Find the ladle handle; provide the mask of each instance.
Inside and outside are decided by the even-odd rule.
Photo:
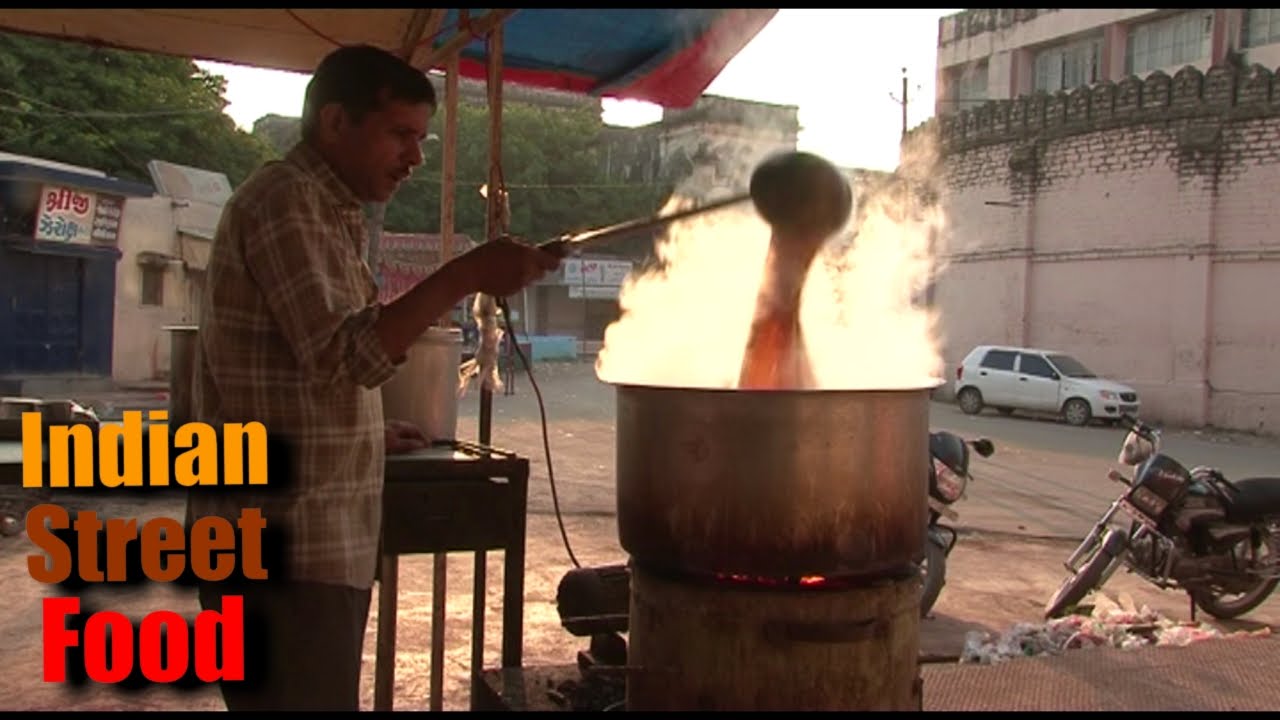
[[[638,219],[573,234],[566,234],[538,245],[540,249],[562,258],[579,245],[613,240],[623,236],[664,226],[673,222],[751,200],[751,195],[739,195],[707,204],[703,206],[684,210],[667,215]]]
[[[571,249],[571,245],[565,238],[561,237],[556,239],[539,244],[538,248],[560,259],[565,258],[569,253]]]

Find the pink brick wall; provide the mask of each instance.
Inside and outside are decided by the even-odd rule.
[[[1256,68],[1245,75],[1219,67],[1202,76],[1193,69],[1169,78],[1160,74],[1065,95],[997,103],[938,122],[943,156],[939,192],[948,223],[943,242],[949,264],[937,287],[949,372],[976,343],[1020,343],[1069,351],[1099,372],[1133,384],[1144,397],[1144,416],[1172,423],[1280,433],[1280,206],[1274,195],[1280,184],[1280,86],[1269,71]]]

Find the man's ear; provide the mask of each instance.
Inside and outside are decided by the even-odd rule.
[[[319,109],[317,127],[317,133],[322,140],[329,141],[336,141],[350,125],[350,118],[340,103],[330,102]]]

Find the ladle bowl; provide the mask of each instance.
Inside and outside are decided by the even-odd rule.
[[[809,239],[818,237],[825,239],[843,227],[851,215],[853,203],[852,193],[848,182],[833,164],[819,156],[803,152],[783,152],[766,159],[752,173],[749,189],[752,200],[759,214],[775,230],[775,237]]]

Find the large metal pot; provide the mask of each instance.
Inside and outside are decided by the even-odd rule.
[[[617,390],[617,508],[621,544],[636,562],[670,571],[779,577],[886,574],[901,570],[922,554],[926,528],[929,396],[932,386],[905,390],[760,391],[693,389],[618,384]]]

